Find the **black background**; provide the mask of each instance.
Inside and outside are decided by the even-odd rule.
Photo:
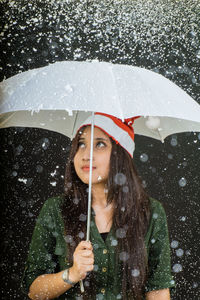
[[[199,50],[200,6],[199,1],[60,1],[26,1],[0,1],[0,10],[2,14],[0,46],[2,50],[0,65],[1,79],[10,77],[22,71],[47,65],[56,61],[94,59],[134,65],[150,69],[163,75],[177,84],[199,102],[199,94],[200,54]],[[0,130],[1,176],[1,214],[2,253],[1,258],[2,281],[1,299],[25,299],[20,290],[20,282],[35,220],[46,198],[62,193],[63,189],[64,168],[70,145],[68,138],[56,133],[34,128],[9,128]],[[134,160],[146,188],[151,196],[161,201],[165,207],[168,219],[172,256],[172,270],[177,270],[176,265],[183,267],[177,272],[173,272],[177,286],[172,299],[183,300],[200,300],[199,278],[200,274],[199,251],[199,206],[200,192],[199,181],[200,159],[200,133],[183,133],[168,137],[164,143],[140,136],[136,136],[136,148]],[[176,255],[183,250],[183,256]]]

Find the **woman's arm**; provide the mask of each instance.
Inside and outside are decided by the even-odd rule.
[[[161,289],[163,290],[159,290],[151,291],[147,293],[146,294],[146,300],[170,300],[170,293],[169,289]]]
[[[30,287],[29,293],[28,295],[30,299],[35,300],[53,299],[59,296],[65,292],[72,287],[70,284],[64,282],[62,278],[62,275],[64,271],[61,271],[61,272],[53,274],[46,274],[38,276],[34,281]]]
[[[30,287],[28,295],[30,299],[35,300],[42,300],[53,299],[58,297],[73,286],[64,282],[62,278],[63,270],[62,272],[51,274],[46,274],[38,276],[33,282]],[[93,248],[91,243],[86,241],[81,241],[78,245],[75,250],[73,256],[73,266],[69,270],[69,280],[76,283],[85,278],[88,272],[93,270],[94,266],[94,259]]]

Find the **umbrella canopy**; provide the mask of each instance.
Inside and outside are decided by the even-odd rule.
[[[1,114],[0,125],[1,128],[15,126],[34,127],[48,129],[59,132],[72,138],[77,129],[84,119],[93,111],[99,111],[104,113],[111,114],[119,118],[123,119],[138,115],[143,116],[135,121],[134,129],[136,134],[140,134],[162,140],[170,134],[187,131],[200,131],[200,105],[192,99],[189,95],[176,85],[161,75],[143,68],[95,61],[89,62],[72,62],[58,62],[49,66],[31,70],[14,76],[0,83],[1,98],[0,99],[0,110]]]

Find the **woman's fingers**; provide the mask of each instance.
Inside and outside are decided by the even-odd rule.
[[[81,252],[77,252],[79,253],[74,254],[74,262],[77,264],[81,264],[85,265],[90,264],[94,264],[94,255],[92,254],[89,256],[84,256],[82,252],[84,251]]]
[[[86,249],[87,250],[93,250],[93,248],[91,242],[86,241],[82,241],[78,244],[77,249],[82,250]]]
[[[84,250],[80,251],[81,255],[85,257],[88,257],[93,256],[93,252],[90,250]]]
[[[71,268],[72,273],[72,277],[83,279],[86,277],[87,273],[88,272],[92,271],[94,268],[94,259],[93,248],[91,243],[86,241],[83,241],[79,243],[74,252],[73,257],[73,267]]]
[[[93,265],[94,263],[94,259],[92,258],[85,258],[82,262],[83,265]]]

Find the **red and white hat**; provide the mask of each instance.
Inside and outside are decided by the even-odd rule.
[[[139,118],[139,116],[126,119],[125,119],[123,123],[122,120],[111,115],[97,112],[95,114],[94,122],[94,126],[102,130],[118,144],[124,148],[129,154],[132,158],[133,157],[133,153],[135,149],[134,136],[134,130],[132,126],[132,123],[133,125],[135,119]],[[92,121],[92,116],[90,116],[83,122],[78,130],[79,130],[84,126],[91,125]]]

